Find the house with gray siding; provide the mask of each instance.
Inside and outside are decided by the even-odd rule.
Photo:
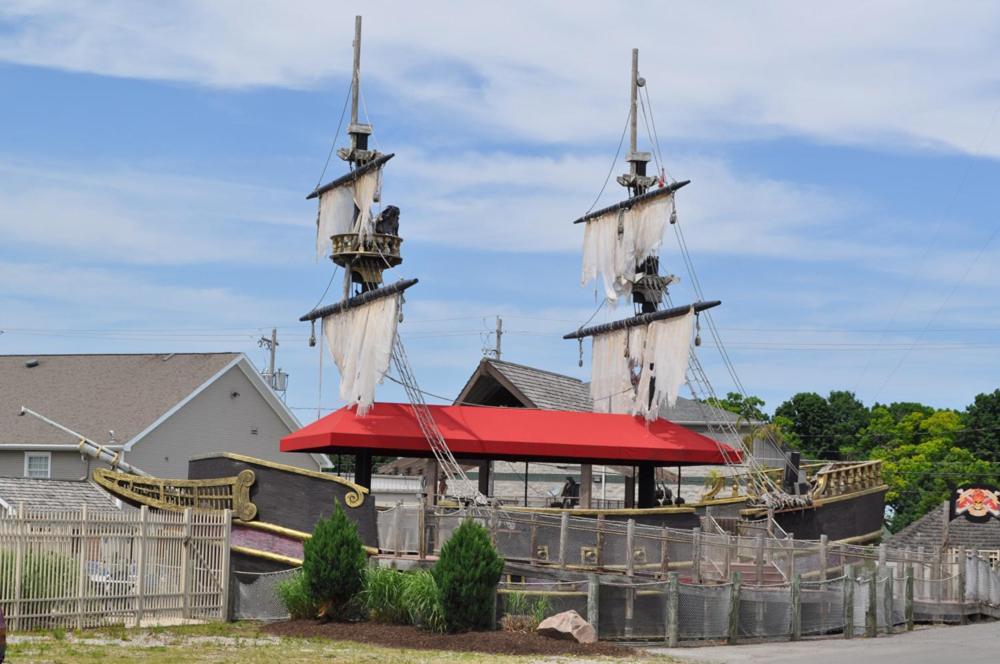
[[[233,452],[314,470],[330,465],[325,455],[284,454],[279,451],[279,439],[301,426],[243,353],[167,353],[163,354],[124,354],[12,355],[0,356],[0,477],[75,480],[89,479],[93,469],[102,463],[80,453],[78,439],[30,415],[19,415],[23,406],[120,454],[123,459],[152,475],[167,478],[186,478],[189,458],[217,452]]]

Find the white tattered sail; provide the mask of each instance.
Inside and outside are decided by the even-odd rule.
[[[316,245],[318,258],[325,255],[331,250],[331,236],[349,233],[359,233],[364,239],[374,232],[374,220],[371,214],[371,207],[377,197],[381,178],[381,168],[364,174],[350,182],[325,192],[319,196]],[[356,220],[354,216],[355,206],[360,212]]]
[[[681,386],[685,383],[695,316],[692,311],[683,316],[654,322],[646,325],[593,336],[591,394],[595,412],[624,413],[642,415],[648,420],[657,419],[661,406],[674,407]],[[650,396],[650,384],[654,387]]]
[[[357,415],[365,415],[374,401],[376,386],[381,383],[388,370],[397,328],[400,304],[400,294],[372,301],[323,318],[323,330],[328,347],[340,373],[340,397],[349,405],[357,405]]]
[[[584,235],[583,264],[581,283],[585,286],[598,277],[602,278],[605,297],[611,304],[617,304],[618,299],[631,293],[636,276],[636,264],[658,252],[667,225],[673,211],[673,194],[637,204],[630,209],[611,212],[587,222]]]

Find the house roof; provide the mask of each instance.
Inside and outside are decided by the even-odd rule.
[[[241,358],[241,353],[173,353],[161,354],[0,355],[0,445],[51,444],[75,444],[76,440],[35,418],[18,415],[21,407],[26,407],[102,444],[109,442],[109,431],[114,430],[117,443],[125,443],[144,431],[171,409],[223,369]],[[25,364],[37,359],[38,365],[30,368]]]
[[[898,547],[908,546],[912,548],[923,547],[928,551],[939,548],[943,543],[945,515],[949,510],[948,501],[944,501],[942,505],[907,526],[889,538],[887,542]],[[1000,550],[1000,519],[991,519],[983,523],[969,522],[963,515],[950,520],[948,527],[947,548],[965,547],[971,550]]]
[[[723,444],[664,419],[648,422],[636,416],[585,412],[551,411],[528,408],[496,408],[477,406],[434,406],[426,407],[455,457],[479,459],[556,460],[580,463],[651,463],[665,465],[724,464]],[[360,418],[354,409],[345,407],[282,439],[280,449],[286,452],[354,452],[368,450],[381,454],[407,456],[431,456],[431,449],[410,404],[376,403],[368,414]],[[739,459],[739,452],[729,448],[725,454]]]
[[[16,510],[19,503],[23,503],[25,508],[53,510],[79,510],[85,504],[89,510],[104,511],[120,510],[120,504],[115,498],[91,481],[71,480],[37,479],[0,477],[0,505],[9,510]]]
[[[505,390],[514,396],[521,406],[546,410],[558,410],[588,412],[593,410],[588,383],[573,377],[506,361],[484,358],[468,381],[455,403],[480,403],[490,405],[516,405],[496,403],[490,399],[495,397],[491,388]],[[685,425],[704,425],[709,418],[712,423],[734,422],[739,418],[733,413],[688,399],[679,396],[673,408],[662,407],[660,413],[661,417],[675,423]]]

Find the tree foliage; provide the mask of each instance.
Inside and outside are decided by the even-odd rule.
[[[710,400],[708,402],[719,408],[736,414],[745,420],[753,422],[767,422],[769,418],[763,409],[765,405],[765,401],[759,397],[752,395],[745,396],[738,392],[729,392],[724,399]]]
[[[355,524],[348,519],[340,506],[339,502],[335,502],[333,511],[329,518],[318,520],[311,538],[303,543],[304,552],[302,569],[310,596],[320,608],[322,616],[327,619],[342,620],[350,617],[355,598],[364,586],[364,574],[367,562],[366,554]]]
[[[965,430],[958,436],[957,443],[978,458],[995,463],[1000,462],[1000,388],[991,393],[980,394],[975,397],[974,402],[967,407],[965,413]]]
[[[471,520],[465,520],[442,546],[439,559],[431,571],[440,593],[441,605],[445,622],[449,632],[492,628],[496,589],[504,564],[503,558],[496,552],[485,528]]]

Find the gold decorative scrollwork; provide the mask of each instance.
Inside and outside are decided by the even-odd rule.
[[[365,499],[364,494],[358,491],[348,491],[345,496],[345,502],[349,508],[358,508],[363,504]]]
[[[250,499],[249,492],[251,487],[255,482],[256,476],[253,470],[248,469],[244,469],[237,475],[236,480],[233,486],[233,504],[232,509],[235,516],[244,521],[251,521],[257,516],[257,507]]]

